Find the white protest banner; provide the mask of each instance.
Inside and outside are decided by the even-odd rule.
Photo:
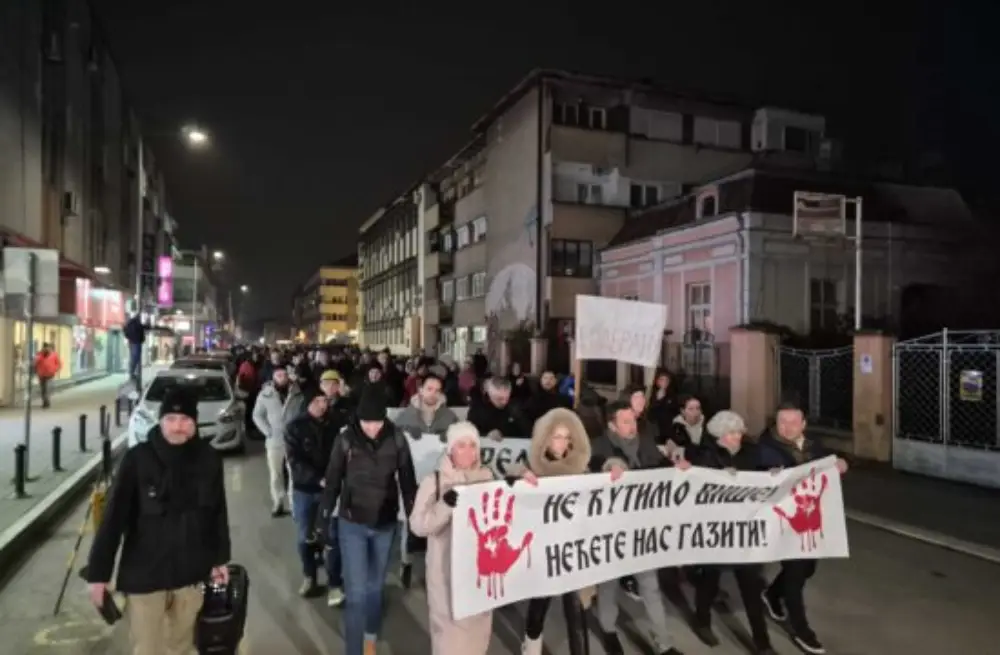
[[[575,357],[579,360],[614,360],[647,367],[653,367],[659,364],[666,318],[666,305],[595,296],[576,295],[576,308]]]
[[[775,474],[752,472],[732,473],[710,469],[662,469],[627,472],[615,483],[607,473],[539,479],[537,488],[519,481],[511,488],[501,481],[460,489],[452,523],[452,613],[456,620],[528,598],[551,597],[643,571],[685,565],[759,563],[788,559],[845,557],[849,554],[840,479],[833,456]]]
[[[524,464],[527,459],[527,452],[530,442],[529,438],[506,438],[499,443],[483,437],[480,442],[481,446],[481,463],[493,470],[497,477],[506,477],[508,466],[513,463]],[[423,434],[420,439],[414,439],[408,434],[407,438],[418,482],[428,475],[437,470],[439,461],[445,450],[445,445],[436,434]]]

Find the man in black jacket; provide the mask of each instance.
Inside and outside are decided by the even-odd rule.
[[[500,441],[507,437],[527,437],[531,435],[532,423],[524,416],[519,407],[510,402],[511,391],[509,382],[505,378],[493,377],[484,381],[484,394],[472,394],[468,414],[468,420],[475,425],[481,434],[495,441]]]
[[[689,468],[690,464],[684,460],[673,462],[660,452],[653,440],[642,438],[638,435],[635,413],[627,402],[619,401],[609,405],[607,410],[608,422],[607,430],[603,436],[593,440],[590,471],[610,473],[612,482],[616,482],[625,471],[632,469],[666,468],[675,465],[683,469]],[[669,623],[663,601],[656,570],[651,570],[634,575],[640,598],[645,607],[653,629],[654,647],[659,655],[683,655],[674,646],[668,627]],[[615,580],[597,585],[597,611],[605,652],[609,655],[621,655],[624,651],[616,629],[619,610],[617,593],[619,586]]]
[[[339,501],[338,522],[339,543],[343,566],[346,600],[344,640],[346,654],[374,653],[374,645],[381,626],[383,592],[390,554],[398,526],[400,495],[407,518],[412,512],[417,486],[411,454],[404,433],[387,419],[386,396],[377,384],[363,390],[356,411],[356,418],[336,440],[325,477],[324,514],[330,513]]]
[[[303,596],[312,596],[317,590],[317,542],[315,532],[322,496],[324,480],[332,449],[342,425],[332,420],[328,407],[329,399],[318,388],[310,386],[303,389],[303,404],[306,410],[288,424],[285,434],[285,451],[291,477],[293,518],[297,529],[297,545],[305,578],[298,592]],[[326,549],[325,565],[328,584],[328,605],[332,607],[342,605],[343,599],[339,548]],[[336,534],[335,524],[331,522],[324,539],[329,539]]]
[[[149,431],[146,441],[127,451],[117,472],[102,522],[95,535],[85,574],[94,605],[103,605],[120,546],[121,550],[117,581],[117,590],[128,595],[132,645],[136,653],[187,652],[193,648],[195,628],[203,598],[200,584],[210,578],[218,584],[227,584],[231,545],[221,457],[197,434],[197,398],[191,391],[177,386],[168,391],[161,406],[159,424]]]

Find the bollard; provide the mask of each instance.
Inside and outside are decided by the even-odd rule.
[[[25,489],[26,469],[26,454],[27,450],[25,444],[19,444],[14,448],[15,464],[14,484],[15,490],[15,497],[19,499],[23,499],[27,497]]]
[[[108,409],[106,405],[101,405],[99,408],[99,424],[100,436],[104,437],[108,436],[109,432],[108,413]]]
[[[61,447],[62,427],[57,426],[52,429],[52,467],[54,472],[61,472],[64,470],[61,466]]]
[[[122,427],[122,419],[121,415],[122,409],[122,398],[118,397],[115,401],[115,424],[118,428]]]
[[[112,474],[112,453],[110,437],[106,436],[102,440],[102,467],[103,477],[105,481],[109,482]]]
[[[79,448],[80,452],[86,452],[87,450],[86,429],[87,415],[82,413],[79,417]]]

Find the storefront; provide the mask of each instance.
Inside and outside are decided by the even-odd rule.
[[[71,376],[75,378],[124,371],[127,364],[127,346],[122,334],[124,322],[124,298],[120,291],[96,287],[89,279],[76,278],[76,306],[78,323],[72,328],[72,349],[70,357]]]

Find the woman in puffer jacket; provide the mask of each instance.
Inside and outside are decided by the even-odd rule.
[[[481,465],[479,432],[471,422],[459,422],[451,425],[446,432],[447,447],[438,470],[420,483],[410,519],[410,528],[414,535],[427,538],[426,572],[432,655],[483,655],[487,653],[492,630],[492,611],[459,620],[452,619],[450,589],[452,512],[462,486],[494,480],[493,471]]]
[[[672,425],[672,434],[669,434],[665,446],[665,453],[673,459],[682,458],[693,460],[695,456],[695,452],[702,446],[705,420],[700,400],[693,396],[683,396],[678,403],[680,412],[674,419]],[[708,439],[704,439],[705,443],[708,444]]]
[[[508,475],[522,478],[530,484],[536,484],[538,478],[588,473],[591,454],[590,440],[580,419],[571,409],[556,408],[549,411],[536,421],[529,448],[527,467],[508,466]],[[570,655],[589,655],[589,645],[585,612],[595,593],[594,587],[579,591],[563,594],[562,601],[566,620]],[[541,655],[543,648],[542,633],[551,598],[532,598],[528,604],[522,653],[526,655]]]

